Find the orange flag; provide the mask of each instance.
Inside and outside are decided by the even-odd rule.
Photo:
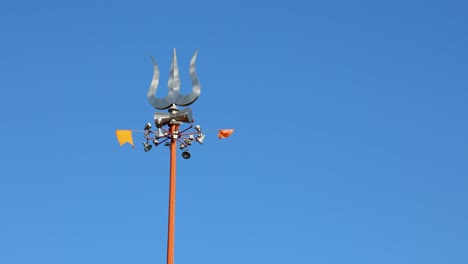
[[[131,144],[133,148],[135,148],[134,145],[132,135],[132,131],[130,130],[116,130],[116,135],[120,145],[121,146],[126,143],[127,143]]]
[[[223,130],[219,130],[218,135],[218,137],[221,141],[221,139],[229,137],[234,131],[234,129],[221,129]]]

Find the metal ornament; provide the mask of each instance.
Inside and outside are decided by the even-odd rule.
[[[178,66],[176,53],[176,49],[174,48],[168,84],[169,93],[166,97],[161,99],[156,97],[156,91],[158,86],[159,80],[159,69],[155,59],[151,57],[154,67],[153,77],[147,96],[149,103],[155,108],[160,110],[169,109],[172,105],[181,106],[187,106],[191,104],[197,100],[200,94],[201,90],[201,86],[196,73],[196,69],[195,65],[198,49],[197,49],[192,57],[190,64],[190,69],[189,71],[192,84],[193,87],[191,93],[184,95],[180,94],[180,85],[181,85]]]

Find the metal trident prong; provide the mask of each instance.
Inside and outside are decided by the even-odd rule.
[[[176,49],[174,49],[168,84],[169,91],[167,96],[161,99],[156,97],[156,91],[158,86],[159,80],[159,69],[155,59],[151,57],[154,66],[154,70],[153,77],[147,96],[149,102],[153,107],[157,109],[162,110],[166,109],[172,106],[173,104],[181,106],[187,106],[191,104],[197,100],[199,96],[201,91],[201,87],[196,73],[195,63],[198,51],[198,48],[192,57],[190,64],[190,76],[193,87],[191,93],[187,95],[183,95],[179,92],[181,83],[179,73],[176,53]]]

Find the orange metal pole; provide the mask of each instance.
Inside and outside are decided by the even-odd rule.
[[[167,253],[167,264],[174,264],[174,247],[175,225],[175,212],[176,190],[176,155],[177,151],[176,144],[177,140],[172,137],[170,148],[170,171],[169,194],[169,201],[168,224],[168,230]],[[173,136],[174,131],[177,131],[179,126],[177,125],[170,125],[170,132]]]

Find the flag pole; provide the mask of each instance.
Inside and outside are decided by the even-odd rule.
[[[199,125],[195,126],[196,133],[185,133],[188,129],[192,128],[193,120],[192,113],[192,109],[188,107],[180,111],[176,106],[187,106],[192,104],[199,97],[201,89],[200,83],[197,76],[195,63],[198,52],[198,48],[194,53],[190,62],[190,68],[189,72],[192,83],[192,91],[188,94],[184,95],[180,94],[179,90],[181,85],[176,54],[176,50],[174,48],[168,84],[169,92],[165,98],[157,98],[156,93],[159,82],[159,68],[155,59],[151,57],[153,64],[153,78],[149,89],[147,95],[148,102],[155,108],[161,110],[168,109],[169,114],[156,112],[154,115],[154,122],[158,131],[151,131],[151,122],[145,126],[145,134],[146,142],[143,142],[145,152],[150,151],[152,147],[151,142],[156,146],[170,139],[170,168],[169,191],[168,230],[167,253],[167,264],[174,264],[175,213],[176,191],[176,161],[177,143],[180,143],[179,148],[183,151],[181,156],[185,159],[190,159],[190,154],[188,148],[194,140],[203,145],[204,136]],[[190,127],[179,132],[179,126],[184,123],[189,123]],[[162,128],[167,125],[169,126],[169,131]],[[154,137],[149,135],[154,134]]]
[[[157,146],[164,143],[164,146],[170,146],[170,167],[169,190],[168,224],[167,245],[167,264],[174,264],[175,217],[176,193],[176,165],[177,143],[180,143],[179,147],[182,151],[182,157],[188,160],[191,156],[189,149],[193,141],[203,144],[205,136],[202,132],[200,125],[193,126],[194,121],[192,114],[192,109],[188,106],[195,102],[200,95],[201,89],[200,83],[197,76],[195,63],[198,52],[198,48],[194,53],[190,62],[190,68],[189,72],[192,85],[192,90],[189,94],[183,95],[179,92],[181,83],[176,55],[176,51],[174,48],[168,84],[169,92],[165,98],[157,98],[156,93],[159,82],[159,68],[155,59],[151,57],[153,64],[153,78],[149,89],[147,95],[148,102],[155,108],[161,110],[168,109],[168,113],[162,113],[158,112],[154,113],[154,123],[156,126],[156,130],[151,130],[152,125],[149,121],[145,126],[143,131],[146,142],[143,142],[144,152],[149,152],[153,146]],[[121,146],[127,142],[133,146],[132,130],[117,130],[116,135]],[[220,139],[228,137],[233,133],[234,129],[224,129],[219,131],[218,136]],[[189,124],[188,128],[179,131],[179,127],[183,124]],[[180,110],[176,106],[183,106],[187,108]],[[197,132],[186,132],[192,128]],[[169,131],[164,128],[167,124]]]
[[[179,125],[171,124],[170,127],[170,134],[172,135],[170,149],[170,168],[169,191],[169,200],[168,223],[168,230],[167,253],[167,264],[174,264],[174,247],[175,225],[175,213],[176,191],[176,157],[177,147],[176,149],[177,136],[174,136],[177,132]]]

